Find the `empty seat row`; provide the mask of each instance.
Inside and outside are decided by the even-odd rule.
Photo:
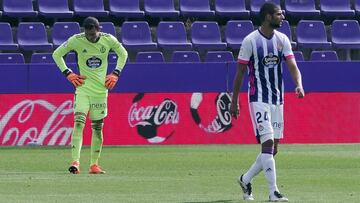
[[[108,0],[109,8],[105,8],[103,0],[72,0],[70,6],[74,10],[69,10],[69,4],[68,0],[35,0],[36,7],[39,11],[33,9],[33,0],[3,0],[3,15],[11,17],[31,17],[42,16],[50,18],[70,18],[74,16],[90,16],[105,17],[109,15],[128,18],[134,17],[143,18],[145,14],[152,17],[178,17],[181,15],[187,17],[214,17],[216,15],[222,17],[240,17],[247,18],[251,15],[257,15],[262,4],[267,1],[280,5],[280,0],[250,0],[250,10],[246,10],[245,4],[246,0],[214,0],[214,10],[211,10],[210,0],[179,0],[179,10],[175,9],[174,0],[143,0],[144,4],[144,11],[140,9],[140,0]],[[315,4],[315,0],[285,0],[283,8],[288,15],[296,17],[312,16],[316,17],[320,15],[334,17],[352,17],[356,14],[360,14],[360,0],[354,0],[354,9],[356,10],[351,9],[351,0],[320,0],[320,10],[316,10]]]
[[[226,23],[224,34],[224,43],[222,40],[220,29],[217,22],[209,21],[196,21],[191,25],[190,38],[190,42],[187,38],[187,33],[183,22],[179,21],[170,22],[166,21],[161,21],[157,27],[156,32],[157,43],[153,41],[149,25],[146,21],[125,21],[121,27],[121,32],[117,36],[127,50],[145,51],[161,49],[182,50],[224,50],[228,48],[234,50],[239,49],[242,41],[246,35],[254,30],[252,22],[248,20],[233,20]],[[278,30],[286,34],[292,42],[293,47],[318,49],[330,49],[330,47],[347,49],[360,48],[360,30],[359,23],[355,20],[334,20],[331,26],[331,42],[328,41],[325,26],[322,21],[301,20],[298,24],[296,30],[297,39],[295,43],[292,40],[291,29],[287,21],[284,21],[282,25]],[[80,32],[80,25],[76,22],[58,22],[54,24],[51,35],[52,39],[52,43],[48,42],[47,34],[44,24],[39,22],[24,22],[19,24],[17,31],[17,45],[13,40],[12,30],[8,23],[0,23],[0,50],[17,50],[19,45],[20,50],[31,51],[51,50],[68,39],[72,35]],[[110,22],[101,22],[102,31],[116,35],[115,26]]]
[[[197,51],[173,51],[171,58],[171,62],[180,62],[184,63],[189,62],[201,62],[200,56]],[[234,62],[235,58],[231,51],[210,51],[205,54],[204,62]],[[156,62],[164,62],[166,61],[161,51],[154,51],[152,52],[138,52],[134,62],[143,62],[147,63]],[[338,61],[338,57],[336,51],[312,51],[310,57],[310,61]],[[25,64],[24,56],[20,53],[0,53],[0,64]],[[31,63],[49,64],[53,64],[55,63],[52,57],[52,53],[33,53],[31,57]],[[65,63],[76,63],[76,57],[74,53],[70,53],[65,56]],[[301,51],[294,51],[294,55],[297,61],[304,61],[304,57]],[[117,63],[117,55],[114,53],[110,53],[108,59],[110,63]]]

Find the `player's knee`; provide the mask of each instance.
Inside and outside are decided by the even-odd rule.
[[[74,117],[75,125],[76,123],[81,124],[79,123],[85,124],[86,120],[86,114],[85,114],[81,112],[75,112]]]
[[[277,147],[274,147],[273,154],[274,157],[278,152],[278,151]]]
[[[273,139],[270,138],[266,140],[267,141],[262,142],[261,147],[262,145],[262,153],[270,154],[274,154],[274,143]]]
[[[103,127],[103,119],[99,119],[101,120],[93,120],[91,126],[93,130],[97,131],[101,131]]]

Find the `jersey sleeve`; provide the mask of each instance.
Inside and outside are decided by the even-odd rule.
[[[294,56],[291,45],[290,41],[287,36],[284,35],[284,40],[283,40],[284,42],[283,53],[286,60],[294,58]]]
[[[128,57],[128,54],[126,50],[121,44],[114,36],[110,35],[110,39],[112,47],[110,48],[116,53],[118,57],[116,67],[115,69],[119,70],[121,73],[121,71],[125,64]]]
[[[245,37],[242,43],[239,53],[237,61],[237,63],[243,64],[247,65],[250,60],[250,58],[252,54],[252,46],[251,41],[249,37]]]
[[[67,67],[63,57],[65,55],[71,51],[73,50],[73,46],[75,38],[74,37],[70,37],[69,39],[62,44],[54,51],[53,55],[52,55],[55,62],[59,68],[62,72],[69,68]]]

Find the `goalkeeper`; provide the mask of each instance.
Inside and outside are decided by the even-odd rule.
[[[76,174],[80,174],[80,153],[82,145],[83,133],[86,119],[88,112],[91,123],[92,133],[91,146],[91,156],[89,173],[94,174],[102,174],[106,172],[99,166],[98,162],[102,148],[103,138],[103,125],[104,119],[107,115],[107,100],[108,90],[111,90],[116,84],[127,59],[127,52],[115,37],[109,34],[101,32],[98,20],[93,17],[88,17],[83,21],[84,32],[71,37],[54,51],[53,57],[57,65],[64,75],[76,88],[74,100],[74,127],[71,141],[72,161],[69,169],[70,173]],[[71,51],[75,52],[77,56],[77,64],[79,71],[79,75],[66,66],[63,57]],[[116,68],[107,76],[108,60],[108,55],[110,50],[115,51],[118,56]]]

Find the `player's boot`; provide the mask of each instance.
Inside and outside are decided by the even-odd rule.
[[[105,174],[106,172],[102,169],[101,168],[101,167],[96,164],[94,164],[90,166],[89,171],[90,174]]]
[[[254,198],[252,194],[252,187],[251,183],[245,184],[242,179],[243,175],[242,175],[238,178],[238,182],[241,188],[242,188],[243,194],[243,199],[246,200],[250,200],[250,201],[254,200]]]
[[[69,170],[70,173],[75,174],[79,174],[80,172],[80,163],[77,161],[73,161],[71,165],[68,170]]]
[[[273,192],[275,193],[269,195],[269,201],[272,202],[288,202],[288,198],[287,198],[283,195],[277,191]]]

